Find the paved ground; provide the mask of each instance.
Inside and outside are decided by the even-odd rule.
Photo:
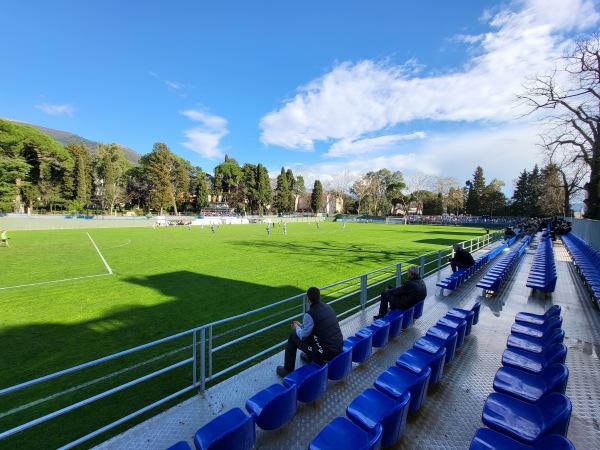
[[[278,430],[270,431],[257,430],[256,449],[305,449],[312,438],[336,416],[344,415],[346,406],[367,387],[371,387],[376,377],[389,366],[452,307],[470,308],[476,301],[482,302],[480,320],[452,363],[445,366],[443,378],[429,389],[427,399],[420,410],[409,415],[405,434],[395,447],[399,449],[467,449],[476,429],[482,426],[481,413],[487,395],[491,392],[494,375],[501,364],[501,355],[516,314],[521,311],[540,313],[555,303],[562,305],[563,328],[566,334],[564,343],[568,348],[566,363],[570,372],[567,393],[572,402],[573,409],[568,436],[578,450],[600,449],[600,319],[574,270],[568,254],[560,242],[555,243],[555,254],[559,276],[556,291],[547,298],[535,295],[525,285],[537,243],[536,239],[519,261],[503,291],[490,298],[482,297],[482,290],[474,285],[488,271],[487,267],[454,292],[442,296],[435,284],[439,278],[447,276],[448,270],[427,279],[428,296],[423,317],[354,369],[343,381],[330,383],[328,390],[321,398],[310,404],[299,403],[298,412],[292,420]],[[275,374],[275,367],[283,362],[283,355],[279,354],[207,390],[204,395],[194,397],[100,445],[97,449],[128,449],[163,450],[180,440],[187,440],[193,447],[193,435],[195,431],[221,413],[235,406],[244,408],[245,401],[260,390],[281,380]],[[352,335],[361,328],[371,323],[375,306],[343,322],[344,337]]]

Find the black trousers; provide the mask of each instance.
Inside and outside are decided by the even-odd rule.
[[[381,298],[380,302],[379,313],[377,313],[381,316],[385,316],[388,312],[388,308],[389,309],[393,310],[400,309],[400,299],[394,295],[387,291],[383,291],[381,294]]]
[[[304,352],[314,362],[320,365],[326,364],[326,356],[318,351],[318,347],[312,337],[309,337],[303,341],[297,336],[296,332],[291,332],[285,349],[284,368],[290,372],[295,369],[296,353],[298,348],[299,349]]]

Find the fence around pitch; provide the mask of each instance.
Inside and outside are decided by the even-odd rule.
[[[148,413],[162,405],[169,406],[194,390],[204,392],[207,386],[236,373],[282,350],[289,331],[289,322],[302,317],[307,308],[306,294],[300,294],[252,311],[205,325],[61,371],[0,390],[0,403],[11,407],[10,411],[0,411],[0,445],[15,438],[26,437],[37,443],[36,433],[46,437],[55,433],[71,442],[53,443],[49,446],[71,448],[114,429],[121,432],[126,422]],[[417,265],[423,277],[436,273],[445,267],[453,249],[448,247],[325,286],[321,290],[323,299],[334,308],[340,321],[379,301],[379,295],[385,286],[392,284],[398,286],[405,280],[408,266]],[[462,247],[473,253],[502,238],[501,233],[491,233],[462,243]],[[91,413],[96,420],[82,419]],[[50,430],[40,430],[41,423]]]

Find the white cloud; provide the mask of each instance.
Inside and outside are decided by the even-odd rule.
[[[55,116],[66,115],[70,117],[73,115],[75,108],[71,105],[67,104],[63,105],[54,105],[46,103],[42,103],[35,105],[35,109],[36,108],[47,114]]]
[[[355,155],[362,155],[370,153],[376,153],[396,148],[397,144],[402,142],[417,139],[424,139],[427,135],[423,132],[416,132],[406,135],[386,135],[373,138],[367,138],[355,140],[346,139],[342,139],[332,145],[324,156],[335,157]]]
[[[200,122],[200,124],[192,128],[187,129],[183,132],[188,141],[182,143],[183,146],[193,151],[210,160],[215,160],[223,157],[224,153],[220,147],[220,140],[228,134],[228,123],[226,119],[200,111],[194,110],[186,110],[179,112],[184,116],[195,122]]]
[[[465,67],[439,75],[423,75],[414,71],[415,61],[409,61],[405,66],[367,60],[356,62],[343,62],[321,77],[299,88],[297,94],[278,109],[264,116],[260,122],[262,143],[302,151],[314,151],[316,142],[332,142],[326,156],[355,156],[370,143],[378,144],[377,150],[388,151],[396,135],[374,139],[379,134],[390,133],[391,127],[417,120],[426,120],[433,124],[437,122],[453,122],[503,125],[508,132],[514,128],[513,122],[522,112],[515,103],[515,95],[522,91],[527,76],[551,68],[555,59],[570,42],[563,34],[587,28],[598,22],[599,17],[591,0],[554,0],[551,6],[544,0],[517,0],[510,6],[514,9],[497,10],[486,16],[490,31],[478,36],[457,36],[455,40],[470,44],[475,55]]]
[[[170,88],[174,90],[179,90],[184,88],[184,85],[180,83],[174,82],[167,80],[165,80],[166,85]]]

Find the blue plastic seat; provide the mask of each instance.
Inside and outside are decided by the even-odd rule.
[[[539,315],[525,312],[518,313],[515,317],[515,322],[524,323],[528,323],[538,325],[542,325],[551,317],[560,315],[561,311],[560,305],[553,305],[543,314]]]
[[[224,450],[233,448],[240,449],[251,449],[254,445],[256,437],[255,418],[253,414],[247,415],[239,408],[235,407],[220,415],[207,424],[200,428],[194,435],[194,442],[197,450]]]
[[[247,411],[255,415],[256,425],[265,430],[273,430],[278,428],[285,424],[295,415],[297,408],[297,385],[293,383],[290,387],[285,387],[281,384],[276,383],[262,390],[246,401],[245,407]]]
[[[507,337],[507,347],[521,349],[535,353],[540,353],[548,346],[554,343],[563,343],[565,333],[563,329],[558,328],[554,328],[544,334],[544,338],[537,338],[521,334],[512,334]]]
[[[458,334],[455,330],[445,327],[434,325],[428,329],[425,337],[432,337],[443,341],[446,348],[445,362],[450,363],[454,359],[455,351],[457,346],[457,342]]]
[[[372,346],[378,348],[385,346],[388,342],[389,336],[390,323],[379,319],[374,321],[371,325],[364,328],[360,330],[355,334],[358,336],[362,336],[368,334],[372,334]]]
[[[408,309],[403,311],[403,315],[402,328],[404,329],[412,325],[414,321],[414,307]]]
[[[546,435],[555,434],[566,436],[568,430],[572,408],[570,400],[563,394],[553,392],[542,398],[539,402],[531,404],[505,394],[494,392],[489,395],[483,407],[482,420],[485,425],[528,445],[532,445]]]
[[[449,316],[445,316],[438,320],[436,325],[448,328],[453,330],[457,332],[456,349],[460,349],[463,345],[466,334],[466,330],[467,320],[455,317]]]
[[[191,446],[189,445],[187,441],[180,441],[167,448],[166,450],[192,450]]]
[[[294,384],[298,386],[297,395],[297,400],[306,403],[314,401],[322,395],[326,390],[328,386],[328,364],[320,365],[313,363],[304,365],[289,374],[283,378],[282,382],[284,386],[289,387]]]
[[[392,446],[401,438],[405,430],[408,413],[408,408],[410,401],[410,394],[407,390],[400,398],[395,399],[375,389],[369,388],[353,400],[346,410],[346,414],[354,423],[358,425],[366,431],[372,431],[379,422],[383,427],[382,446]]]
[[[344,346],[342,352],[337,355],[333,358],[329,364],[328,373],[328,379],[335,381],[340,380],[346,376],[352,369],[352,355],[353,351],[351,347]]]
[[[566,346],[560,342],[547,346],[542,353],[533,353],[525,350],[508,348],[503,352],[502,359],[502,365],[506,367],[511,367],[529,372],[535,374],[540,374],[548,365],[555,363],[564,363],[566,358],[567,350]]]
[[[465,336],[469,336],[472,330],[472,326],[478,323],[481,304],[480,302],[476,302],[470,310],[468,310],[457,308],[453,308],[448,311],[446,315],[448,316],[461,318],[462,319],[467,320],[467,326]]]
[[[341,449],[348,450],[375,450],[380,449],[383,432],[383,428],[381,424],[376,424],[375,428],[370,432],[365,431],[350,420],[344,417],[337,417],[319,432],[315,438],[309,444],[309,450],[337,450]]]
[[[358,363],[363,362],[371,356],[372,352],[372,335],[367,336],[351,336],[344,340],[344,346],[347,347],[352,348],[352,361]]]
[[[565,393],[569,372],[565,364],[555,363],[549,365],[538,375],[533,374],[517,369],[509,367],[501,367],[496,373],[493,383],[493,387],[495,391],[509,395],[530,403],[536,402],[545,396],[552,392]]]
[[[551,434],[544,437],[531,446],[523,444],[515,440],[504,434],[488,428],[479,428],[475,434],[470,446],[470,450],[575,450],[575,448],[569,440],[563,436],[555,434]]]
[[[393,310],[389,312],[379,320],[382,320],[390,323],[389,338],[392,338],[400,334],[402,327],[403,320],[403,316],[404,312],[401,310]]]
[[[416,320],[422,317],[424,310],[424,305],[425,301],[423,300],[415,305],[414,308],[413,320]]]
[[[442,378],[446,351],[446,347],[442,345],[437,352],[432,354],[416,349],[409,349],[398,357],[396,361],[396,365],[406,369],[415,373],[421,373],[423,369],[427,366],[431,368],[431,372],[429,384],[435,384]]]
[[[529,336],[537,338],[543,338],[545,334],[549,332],[554,328],[561,328],[563,320],[561,316],[553,316],[541,325],[537,325],[529,323],[523,323],[517,322],[512,325],[511,329],[511,333],[519,334],[523,334]]]
[[[416,374],[408,370],[396,366],[392,366],[380,374],[374,383],[375,387],[382,392],[394,398],[398,399],[402,397],[407,390],[411,393],[410,400],[409,411],[415,411],[419,409],[425,401],[431,370],[428,366],[421,373]]]

